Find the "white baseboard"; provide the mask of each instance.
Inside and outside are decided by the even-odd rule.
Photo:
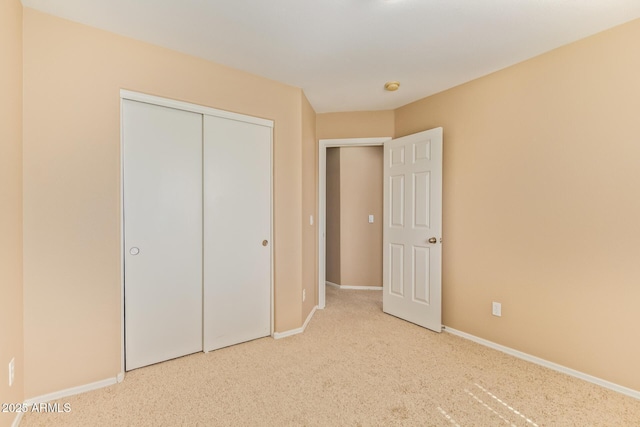
[[[384,289],[382,287],[374,286],[348,286],[336,284],[332,282],[326,281],[326,285],[344,290],[380,290]]]
[[[125,373],[123,372],[121,372],[117,374],[116,380],[119,384],[120,383],[124,380],[125,376]]]
[[[25,400],[24,404],[31,405],[39,403],[43,403],[86,392],[110,386],[118,383],[117,376],[92,383],[80,386],[70,388],[47,394]]]
[[[318,308],[318,306],[314,306],[305,321],[302,327],[287,331],[283,332],[274,332],[273,337],[275,339],[279,339],[283,338],[302,333],[304,331]]]
[[[444,326],[443,330],[454,335],[473,341],[480,344],[516,357],[548,368],[583,380],[626,395],[640,400],[640,391],[634,390],[590,375],[546,360],[490,341],[446,326]]]
[[[24,414],[23,412],[18,412],[17,414],[16,412],[16,417],[15,417],[13,422],[11,425],[11,427],[19,427],[19,425],[21,421]]]

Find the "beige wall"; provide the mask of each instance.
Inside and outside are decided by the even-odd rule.
[[[382,286],[382,223],[383,201],[383,148],[379,146],[373,147],[340,147],[340,208],[341,280],[339,284],[345,286]],[[374,223],[368,223],[369,214],[374,214]]]
[[[22,7],[19,0],[0,1],[0,206],[0,403],[21,403],[24,397],[23,390],[24,373],[23,366],[23,303],[22,248]],[[15,382],[11,388],[8,384],[8,363],[15,357]],[[14,421],[15,413],[0,413],[0,426],[9,426]]]
[[[340,148],[326,148],[326,212],[325,216],[326,228],[326,235],[325,276],[326,280],[335,284],[340,284],[341,280],[340,271],[341,260],[340,229],[340,199]]]
[[[640,51],[640,19],[396,110],[396,137],[439,126],[444,127],[443,314],[446,325],[613,382],[640,391],[640,341],[638,337],[640,289],[640,200],[638,188],[640,181]],[[502,302],[502,318],[491,316],[491,301]]]
[[[394,111],[390,110],[385,111],[370,111],[327,113],[317,114],[317,139],[323,139],[356,138],[394,136]]]
[[[282,332],[301,326],[302,243],[303,150],[301,145],[303,104],[301,90],[193,57],[64,20],[24,8],[24,263],[25,397],[29,398],[115,376],[121,370],[120,169],[120,131],[119,90],[123,88],[274,120],[275,250],[275,331]],[[304,106],[305,117],[309,117],[308,106]]]
[[[318,258],[317,250],[318,246],[317,235],[317,205],[318,149],[315,136],[316,132],[316,114],[305,95],[301,93],[302,111],[302,218],[302,245],[303,249],[302,272],[302,288],[306,293],[306,298],[302,307],[302,319],[306,319],[308,315],[317,303],[318,290],[317,286],[318,280],[317,262]],[[313,225],[310,221],[311,215],[313,219]]]

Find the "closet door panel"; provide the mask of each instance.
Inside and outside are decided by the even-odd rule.
[[[204,115],[204,286],[204,350],[207,351],[270,335],[271,319],[271,128],[239,121]]]
[[[128,100],[123,100],[125,280],[125,339],[126,369],[129,370],[203,350],[202,349],[202,115],[195,113]]]

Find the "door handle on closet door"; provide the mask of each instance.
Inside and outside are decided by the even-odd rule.
[[[139,248],[137,247],[131,247],[129,251],[130,254],[134,256],[139,254],[140,252]]]

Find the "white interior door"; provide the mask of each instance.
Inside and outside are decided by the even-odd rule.
[[[271,258],[272,254],[271,221],[271,127],[211,116],[204,116],[204,350],[209,351],[269,335],[271,330]]]
[[[435,331],[441,332],[441,266],[442,250],[441,246],[442,224],[442,128],[437,128],[389,141],[384,144],[384,191],[385,221],[383,229],[383,311],[390,314]]]
[[[170,359],[202,350],[202,115],[175,109],[127,100],[123,100],[124,197],[125,291],[125,363],[128,370]]]

